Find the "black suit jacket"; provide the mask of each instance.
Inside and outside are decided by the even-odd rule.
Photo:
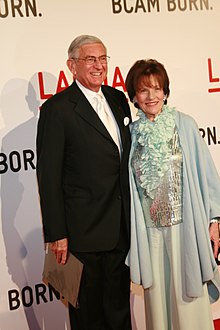
[[[46,242],[50,242],[67,237],[70,251],[89,252],[111,250],[117,243],[119,235],[122,210],[125,218],[128,235],[130,231],[130,201],[128,177],[128,161],[130,145],[130,136],[129,127],[124,125],[124,117],[130,117],[130,110],[124,93],[109,86],[102,86],[102,91],[111,108],[120,130],[123,150],[121,161],[116,145],[96,113],[84,95],[75,82],[71,86],[46,101],[41,108],[37,136],[37,174],[42,214],[44,236]]]

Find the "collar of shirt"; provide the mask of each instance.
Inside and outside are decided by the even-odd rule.
[[[75,80],[77,85],[83,93],[92,106],[93,106],[93,100],[97,93],[85,87],[77,80]],[[101,87],[98,93],[103,95],[102,91],[101,93]]]
[[[100,87],[100,91],[99,89],[98,93],[91,90],[85,87],[77,80],[76,81],[75,79],[76,83],[87,99],[93,108],[94,108],[94,98],[96,95],[97,94],[101,94],[103,97],[103,99],[106,109],[107,112],[111,117],[115,122],[115,119],[113,115],[109,105],[105,98],[104,94],[102,92]]]

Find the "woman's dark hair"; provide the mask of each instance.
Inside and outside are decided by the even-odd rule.
[[[167,99],[170,93],[169,84],[169,79],[166,71],[163,65],[157,61],[153,59],[149,59],[147,60],[140,60],[136,61],[130,69],[128,73],[125,81],[125,85],[128,93],[129,99],[133,102],[134,97],[138,89],[139,83],[143,78],[146,85],[150,84],[150,76],[153,75],[157,80],[159,84],[160,88],[162,88]]]

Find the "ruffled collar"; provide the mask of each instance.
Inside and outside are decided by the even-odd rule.
[[[141,152],[139,162],[139,166],[138,177],[141,187],[145,189],[147,194],[153,199],[155,189],[159,186],[161,178],[165,175],[169,167],[169,161],[172,154],[171,140],[174,134],[175,122],[175,117],[176,113],[175,108],[171,108],[167,106],[163,106],[162,111],[155,119],[153,122],[148,119],[141,109],[138,110],[139,119],[134,124],[132,132],[132,136],[135,135],[137,143],[141,148]]]

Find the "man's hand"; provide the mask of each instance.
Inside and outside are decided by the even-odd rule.
[[[214,222],[210,224],[209,230],[210,238],[213,243],[213,251],[215,259],[217,259],[218,255],[219,243],[219,226],[218,222]]]
[[[54,242],[50,243],[51,250],[55,253],[57,262],[63,264],[65,264],[67,260],[68,250],[68,242],[67,238],[63,238],[65,239],[58,240]]]

